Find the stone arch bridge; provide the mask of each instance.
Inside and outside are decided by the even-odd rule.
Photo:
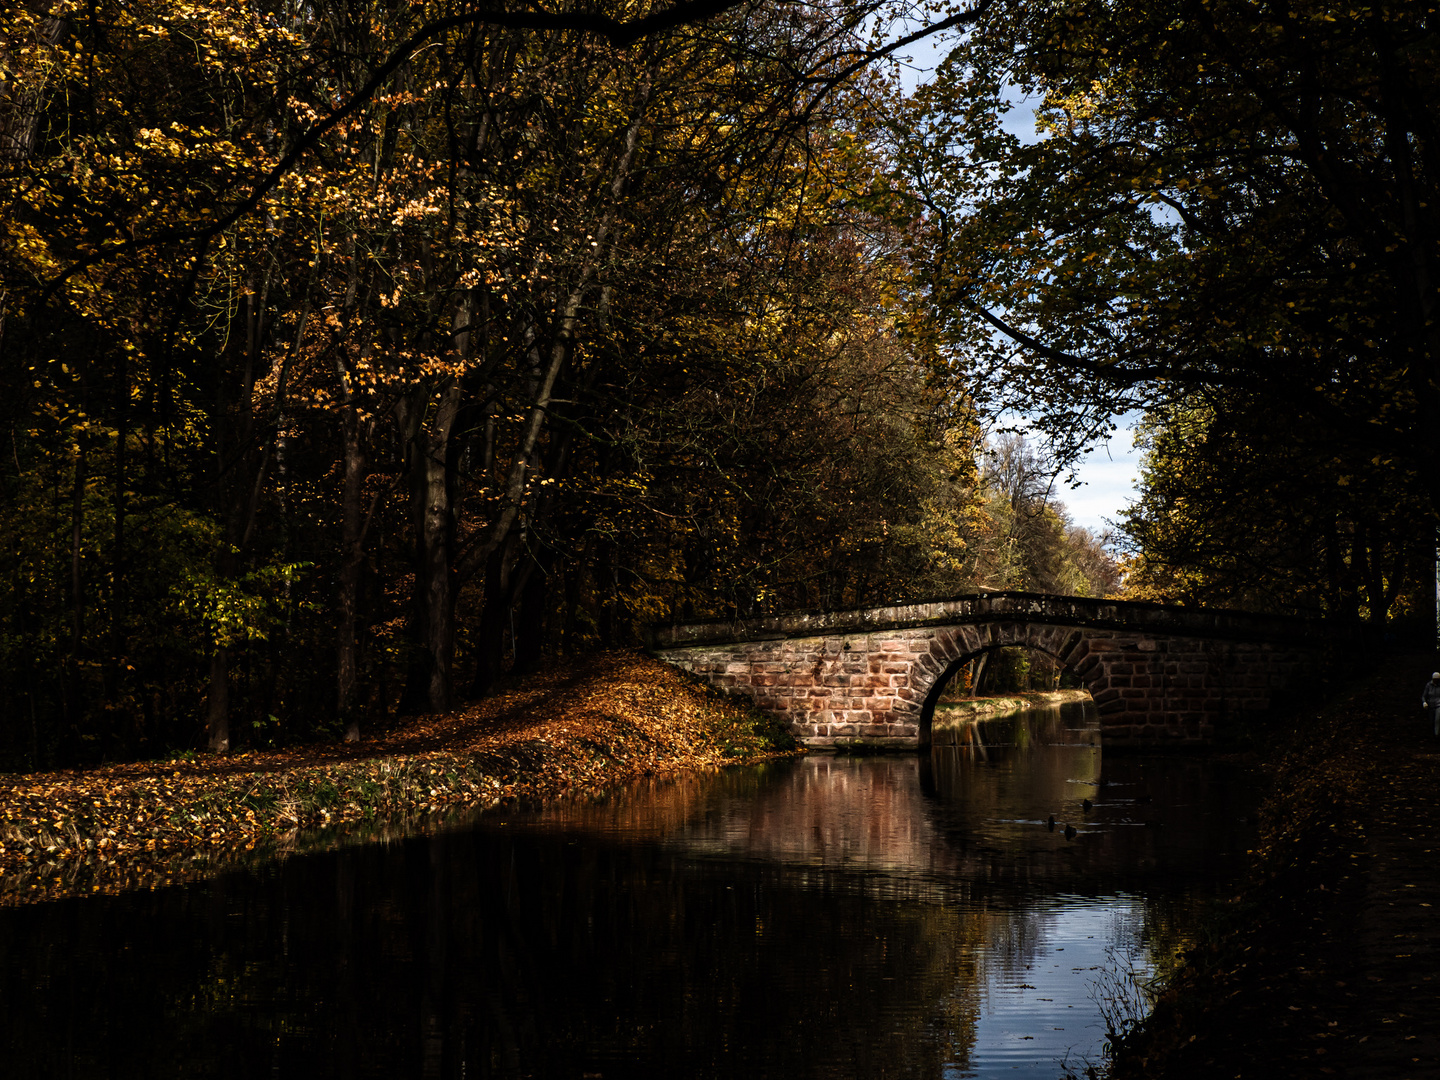
[[[1002,592],[929,602],[842,612],[786,614],[741,621],[680,624],[652,630],[652,653],[724,689],[750,695],[760,707],[787,721],[799,740],[810,747],[855,741],[900,747],[927,747],[934,706],[946,681],[971,659],[1000,647],[1023,646],[1050,654],[1077,676],[1099,707],[1103,740],[1110,745],[1202,744],[1239,717],[1268,709],[1317,664],[1328,640],[1320,623],[1311,620],[1133,602]]]

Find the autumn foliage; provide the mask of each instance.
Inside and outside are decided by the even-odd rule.
[[[0,11],[0,340],[5,438],[0,525],[0,683],[8,701],[0,751],[15,766],[346,737],[493,691],[506,675],[600,646],[637,643],[647,623],[799,607],[835,607],[1033,583],[1013,543],[1014,519],[987,479],[975,417],[940,352],[909,249],[913,223],[882,196],[890,160],[878,135],[896,84],[874,60],[887,7],[712,6],[701,19],[659,7],[507,14],[456,3],[213,4],[189,0],[47,5],[11,0]]]

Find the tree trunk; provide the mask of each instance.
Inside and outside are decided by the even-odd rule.
[[[21,80],[12,79],[0,86],[0,161],[15,162],[24,161],[34,150],[39,130],[39,122],[45,106],[43,90],[36,72],[32,70],[25,81],[29,85],[22,89],[17,88]],[[61,41],[70,25],[70,20],[48,16],[39,22],[39,41],[53,46]],[[13,57],[0,50],[0,61],[14,61]]]
[[[271,441],[258,450],[252,443],[255,422],[254,391],[265,338],[264,299],[268,294],[268,275],[258,299],[251,280],[239,314],[245,329],[240,363],[238,392],[232,402],[225,399],[226,375],[236,374],[233,368],[222,373],[217,383],[215,432],[216,482],[216,507],[224,512],[224,539],[215,556],[216,576],[222,581],[235,581],[243,567],[245,552],[252,540],[269,465]],[[228,752],[231,743],[230,688],[231,655],[226,645],[217,645],[212,656],[207,715],[208,748],[217,753]],[[277,391],[277,398],[283,394],[283,384]]]
[[[219,646],[212,656],[209,684],[209,696],[207,714],[208,748],[213,752],[220,753],[228,752],[230,745],[229,681],[229,657],[227,647]]]
[[[580,588],[581,580],[579,567],[571,563],[563,572],[563,588],[564,616],[561,646],[564,655],[572,657],[578,654],[580,637],[579,610],[581,602]]]
[[[70,586],[70,649],[66,664],[64,705],[67,725],[73,727],[79,723],[81,712],[80,660],[84,636],[84,602],[82,564],[82,553],[85,485],[86,481],[86,457],[83,433],[77,439],[72,492],[72,520]]]
[[[605,648],[613,647],[616,642],[616,607],[618,603],[618,588],[612,558],[613,544],[608,541],[601,541],[594,571],[598,608],[597,631],[600,644]]]
[[[485,697],[493,691],[503,673],[504,634],[509,607],[505,600],[503,565],[506,557],[506,550],[502,548],[492,552],[486,561],[484,595],[476,642],[476,669],[470,692],[472,697]]]
[[[412,598],[411,632],[416,645],[402,705],[405,711],[444,712],[453,702],[452,671],[454,648],[454,569],[452,564],[454,523],[451,493],[450,434],[461,399],[459,384],[452,378],[438,395],[435,419],[427,426],[423,417],[431,395],[425,390],[416,391],[411,401],[401,403],[400,410],[403,425],[409,432],[411,510],[415,531],[415,586]]]
[[[359,712],[359,592],[364,556],[364,524],[363,487],[367,462],[361,445],[359,410],[352,404],[345,409],[343,438],[344,446],[342,505],[341,565],[338,577],[338,599],[339,619],[337,649],[337,716],[344,728],[344,741],[354,742],[360,739]]]
[[[543,658],[544,632],[548,593],[546,568],[538,558],[530,556],[527,561],[524,579],[519,588],[520,607],[516,630],[515,655],[515,672],[528,673],[539,669]]]
[[[113,704],[120,698],[120,676],[124,668],[127,639],[125,628],[126,585],[125,544],[127,452],[130,420],[128,366],[122,349],[117,360],[116,381],[116,441],[114,459],[113,531],[111,548],[110,631],[110,645],[103,669],[106,700]]]
[[[972,663],[971,697],[981,696],[984,684],[986,669],[991,655],[988,651],[979,655]]]

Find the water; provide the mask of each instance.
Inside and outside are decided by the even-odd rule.
[[[484,816],[460,831],[270,863],[195,886],[0,911],[0,1024],[6,1075],[113,1077],[785,1077],[1058,1077],[1061,1061],[1099,1060],[1105,1031],[1092,987],[1113,984],[1117,962],[1148,970],[1184,944],[1198,902],[1234,872],[1245,845],[1245,784],[1225,765],[1200,759],[1118,756],[1102,760],[1092,716],[1059,711],[985,723],[971,745],[938,747],[930,757],[821,758],[637,786],[600,804]]]

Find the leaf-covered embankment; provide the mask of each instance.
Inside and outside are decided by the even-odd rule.
[[[1434,810],[1440,783],[1440,750],[1418,705],[1433,657],[1419,654],[1385,660],[1341,694],[1318,691],[1264,754],[1269,782],[1249,873],[1238,894],[1214,922],[1211,938],[1194,948],[1147,1022],[1125,1040],[1110,1067],[1110,1080],[1338,1075],[1395,1078],[1434,1076],[1440,1057],[1440,1015],[1434,1007],[1440,970],[1440,899],[1440,818]]]
[[[538,802],[591,795],[634,778],[685,769],[712,769],[793,752],[796,743],[775,721],[663,664],[629,652],[595,656],[527,678],[504,693],[452,713],[418,718],[385,736],[355,744],[318,745],[285,751],[118,765],[92,770],[0,777],[0,903],[19,903],[77,892],[110,892],[171,881],[207,871],[228,858],[292,836],[300,829],[389,819],[510,800]]]

